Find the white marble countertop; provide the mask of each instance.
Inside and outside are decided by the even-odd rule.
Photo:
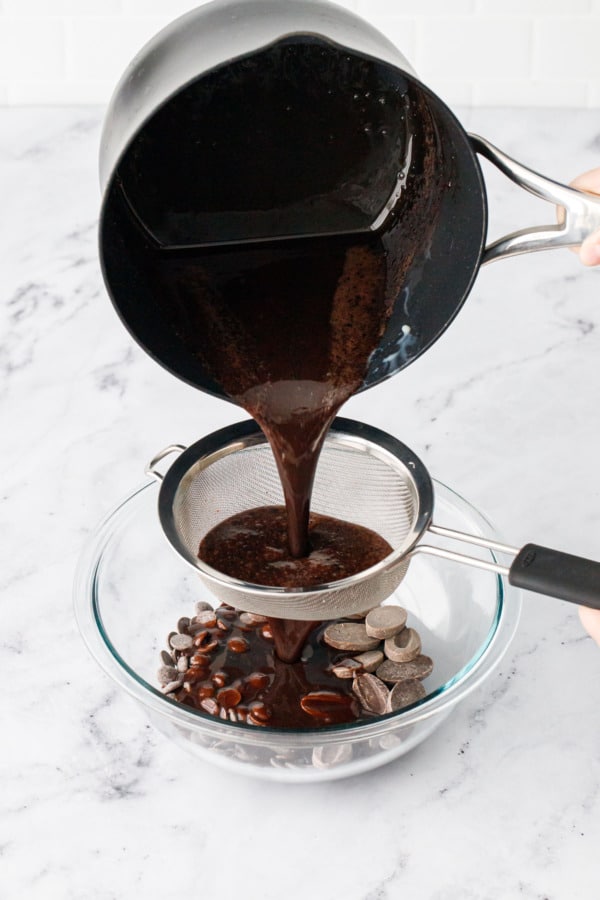
[[[583,634],[574,606],[532,595],[526,597],[521,624],[499,672],[468,697],[424,745],[391,765],[354,779],[302,787],[254,781],[199,763],[150,728],[142,712],[107,679],[87,653],[73,620],[70,588],[81,543],[103,515],[143,479],[143,466],[155,450],[172,441],[187,442],[240,418],[231,406],[206,397],[170,377],[135,346],[113,313],[102,282],[95,246],[99,198],[96,168],[101,112],[95,109],[10,110],[0,112],[1,267],[2,535],[0,658],[5,677],[0,713],[0,897],[54,900],[176,897],[347,900],[477,900],[598,898],[597,862],[600,831],[600,650]],[[462,313],[434,349],[397,377],[347,404],[345,413],[390,431],[422,456],[434,476],[457,489],[491,519],[509,543],[535,540],[593,557],[600,554],[600,271],[587,271],[566,251],[517,258],[483,269]],[[600,163],[598,113],[554,110],[459,110],[461,121],[524,162],[561,181]],[[488,180],[493,234],[553,217],[553,211],[496,176]]]

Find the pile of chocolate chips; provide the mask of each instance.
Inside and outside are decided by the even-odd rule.
[[[197,602],[194,617],[182,617],[167,638],[167,650],[161,651],[161,665],[158,676],[162,692],[170,699],[227,721],[279,728],[317,728],[329,725],[372,721],[373,717],[404,708],[427,696],[421,681],[432,672],[433,660],[421,653],[421,641],[415,629],[406,626],[407,612],[399,606],[379,606],[360,616],[321,623],[310,633],[298,663],[283,663],[275,654],[270,625],[264,617],[223,605],[214,610],[208,602]]]

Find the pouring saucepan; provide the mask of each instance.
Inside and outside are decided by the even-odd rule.
[[[108,108],[101,145],[102,212],[100,230],[100,253],[106,284],[118,313],[139,344],[170,372],[206,392],[227,397],[173,327],[157,297],[156,265],[162,254],[260,241],[390,231],[384,241],[412,240],[411,263],[392,301],[387,327],[371,359],[361,389],[375,385],[406,366],[435,342],[460,310],[483,263],[520,253],[579,244],[600,225],[600,199],[557,183],[524,167],[478,136],[468,134],[445,104],[418,80],[408,62],[386,38],[354,14],[323,0],[216,0],[176,20],[146,45],[124,73]],[[565,210],[563,223],[521,230],[486,246],[487,202],[478,153],[488,159],[518,185]]]

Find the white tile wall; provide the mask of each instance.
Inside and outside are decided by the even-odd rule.
[[[339,0],[340,4],[359,13],[395,42],[414,66],[421,78],[451,105],[586,106],[600,109],[600,0],[391,0]],[[171,20],[199,4],[199,0],[0,0],[0,104],[105,104],[124,67],[150,36]]]

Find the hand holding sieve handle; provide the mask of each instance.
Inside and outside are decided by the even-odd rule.
[[[508,575],[509,582],[514,586],[596,609],[600,609],[600,563],[580,557],[534,544],[529,542],[520,551],[511,566]]]

